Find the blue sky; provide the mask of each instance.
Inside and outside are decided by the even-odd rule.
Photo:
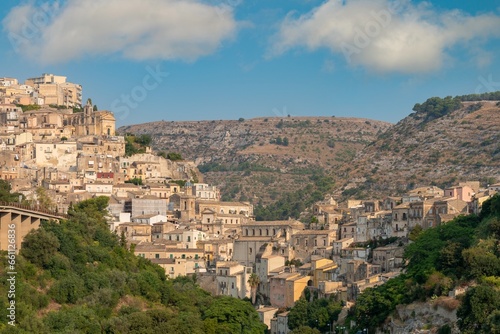
[[[0,5],[2,32],[0,36],[0,76],[11,76],[21,80],[46,73],[68,76],[68,81],[82,84],[84,100],[90,97],[99,108],[114,111],[119,126],[158,120],[201,120],[285,116],[334,116],[371,118],[395,123],[409,114],[414,104],[432,96],[446,96],[500,90],[500,0],[476,1],[343,0],[338,1],[296,0],[271,0],[261,1],[239,0],[70,0],[55,2],[3,0]]]

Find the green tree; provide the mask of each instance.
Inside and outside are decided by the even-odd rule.
[[[49,293],[53,297],[55,301],[61,304],[66,303],[74,304],[85,295],[84,281],[79,277],[74,274],[69,274],[63,277],[51,286]]]
[[[136,136],[135,141],[138,144],[142,146],[150,146],[152,142],[152,139],[151,135],[147,134],[141,134],[143,135]]]
[[[300,298],[295,304],[289,312],[288,317],[288,327],[293,330],[302,326],[306,326],[308,322],[308,316],[307,312],[308,308],[308,302],[304,298]]]
[[[494,310],[487,318],[485,323],[484,325],[485,331],[488,331],[488,333],[495,334],[500,334],[500,310]]]
[[[468,269],[469,278],[478,278],[484,276],[500,276],[500,258],[494,254],[494,252],[497,246],[498,240],[490,239],[488,240],[482,240],[477,246],[466,249],[462,252],[464,260]]]
[[[240,300],[224,296],[215,298],[211,304],[203,314],[203,321],[212,321],[216,329],[216,333],[241,333],[256,334],[264,333],[266,326],[260,322],[257,313],[250,303]]]
[[[481,209],[480,218],[483,219],[492,216],[500,217],[500,194],[496,193],[498,194],[493,195],[491,198],[484,202]]]
[[[495,288],[485,285],[479,285],[469,289],[465,295],[461,305],[457,311],[458,323],[458,327],[464,334],[483,333],[491,333],[490,327],[498,316],[497,312],[492,318],[488,319],[494,312],[500,310],[500,292]]]
[[[321,333],[318,329],[309,327],[307,326],[299,326],[290,332],[290,334],[321,334]]]
[[[131,183],[135,185],[142,185],[143,183],[142,179],[137,177],[129,180],[126,180],[125,183]]]
[[[413,110],[417,112],[417,114],[423,114],[424,122],[427,122],[445,115],[462,107],[462,103],[461,103],[459,98],[455,98],[448,96],[443,99],[438,97],[433,97],[428,99],[422,104],[418,103],[414,105]]]
[[[46,230],[42,228],[40,229],[31,231],[25,236],[21,246],[20,254],[29,261],[38,266],[46,269],[48,265],[60,246],[59,241],[54,233],[46,231]]]
[[[183,160],[183,159],[180,153],[173,152],[169,152],[167,155],[167,159],[174,161],[176,161]]]
[[[337,320],[342,308],[341,304],[335,300],[333,296],[330,298],[319,298],[315,297],[314,301],[308,302],[308,294],[305,293],[306,298],[301,298],[296,302],[295,306],[291,308],[288,318],[288,324],[290,329],[297,329],[304,325],[313,328],[317,328],[321,331],[327,331],[330,327],[332,322]],[[304,292],[310,292],[307,288]]]
[[[11,186],[9,182],[0,179],[0,202],[19,202],[19,198],[21,197],[21,201],[24,200],[24,195],[23,195],[19,193],[11,193]]]
[[[255,304],[256,299],[256,295],[258,286],[260,283],[260,279],[258,275],[256,273],[252,273],[249,278],[248,281],[249,284],[251,289],[251,294],[252,304]]]

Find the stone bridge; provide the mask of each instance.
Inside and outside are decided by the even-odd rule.
[[[22,242],[27,233],[28,233],[33,229],[37,229],[40,225],[41,221],[53,220],[58,221],[67,217],[66,215],[41,209],[41,208],[34,206],[26,206],[15,203],[10,203],[0,202],[0,250],[13,250],[13,247],[8,245],[15,245],[16,254],[19,250]]]

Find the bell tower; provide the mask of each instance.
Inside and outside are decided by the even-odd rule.
[[[87,101],[86,105],[84,107],[84,117],[87,125],[87,121],[91,116],[91,115],[93,112],[93,107],[90,97]]]
[[[184,222],[188,222],[191,221],[195,219],[195,205],[196,197],[192,195],[180,195],[180,221]]]

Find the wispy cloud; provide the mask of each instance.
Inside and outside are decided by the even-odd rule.
[[[69,0],[59,5],[44,5],[39,7],[29,4],[14,7],[3,20],[3,27],[17,52],[36,59],[43,63],[57,63],[88,56],[119,54],[128,59],[140,60],[151,59],[180,59],[190,61],[216,52],[223,41],[233,39],[239,27],[234,17],[232,8],[224,4],[218,5],[210,5],[200,0]]]
[[[351,0],[344,2],[340,0],[329,0],[306,14],[297,17],[294,13],[290,13],[281,24],[278,32],[272,39],[270,56],[276,56],[295,48],[302,47],[312,51],[322,48],[327,48],[333,53],[343,55],[349,65],[362,66],[374,71],[387,72],[413,73],[431,71],[441,68],[449,57],[448,50],[457,45],[467,46],[473,39],[477,46],[477,41],[500,36],[500,16],[491,13],[473,16],[456,10],[452,11],[440,12],[433,8],[427,3],[415,5],[405,0]]]

